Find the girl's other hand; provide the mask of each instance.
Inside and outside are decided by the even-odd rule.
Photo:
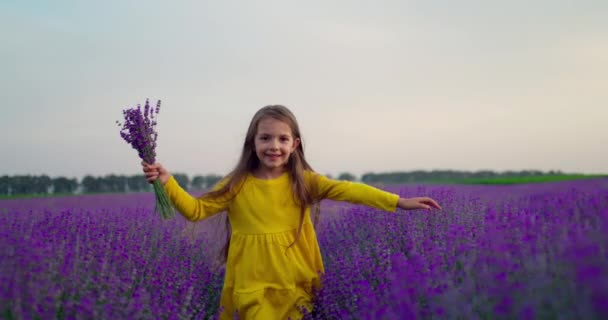
[[[156,179],[160,179],[160,180],[164,186],[169,179],[171,175],[160,163],[149,164],[144,161],[141,162],[143,169],[144,174],[146,179],[149,183],[153,183]]]
[[[416,197],[414,198],[400,198],[397,205],[398,207],[406,210],[425,209],[429,210],[433,208],[437,209],[442,210],[442,209],[436,201],[428,197]]]

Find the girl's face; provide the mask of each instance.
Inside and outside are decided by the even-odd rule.
[[[255,147],[255,151],[260,163],[260,170],[269,173],[281,173],[288,161],[291,154],[299,146],[300,138],[293,139],[291,126],[284,122],[270,117],[266,117],[259,122],[256,134],[254,138]]]

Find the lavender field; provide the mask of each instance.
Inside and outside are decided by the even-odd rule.
[[[317,230],[326,269],[323,290],[319,292],[314,313],[306,317],[315,319],[608,319],[608,178],[579,181],[503,186],[410,185],[386,188],[404,197],[429,196],[440,202],[443,211],[401,211],[390,213],[364,207],[326,201],[322,206],[322,218]],[[223,226],[222,215],[193,225],[180,216],[165,222],[152,211],[155,197],[151,194],[95,195],[74,197],[0,201],[0,314],[6,319],[209,319],[216,317],[223,278],[222,267],[216,262]]]

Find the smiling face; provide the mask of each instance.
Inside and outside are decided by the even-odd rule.
[[[291,127],[286,123],[274,118],[266,117],[259,122],[254,140],[255,148],[255,152],[259,160],[258,175],[270,178],[275,177],[283,173],[286,165],[292,152],[299,146],[300,138],[294,138]]]

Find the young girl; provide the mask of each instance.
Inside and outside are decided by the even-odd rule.
[[[293,114],[284,106],[274,105],[262,108],[253,116],[246,136],[241,157],[235,169],[207,193],[198,198],[193,197],[180,187],[174,178],[160,163],[150,164],[142,162],[143,170],[148,181],[161,180],[176,209],[189,221],[199,221],[226,210],[232,231],[224,250],[226,266],[224,285],[221,296],[221,319],[231,319],[236,312],[240,319],[297,319],[303,317],[298,309],[305,307],[308,311],[312,310],[313,288],[320,286],[319,275],[325,272],[311,216],[311,207],[316,225],[319,212],[319,201],[326,199],[362,204],[394,213],[397,207],[407,210],[441,208],[433,199],[426,197],[406,198],[360,183],[333,180],[314,172],[305,158],[298,124]]]

